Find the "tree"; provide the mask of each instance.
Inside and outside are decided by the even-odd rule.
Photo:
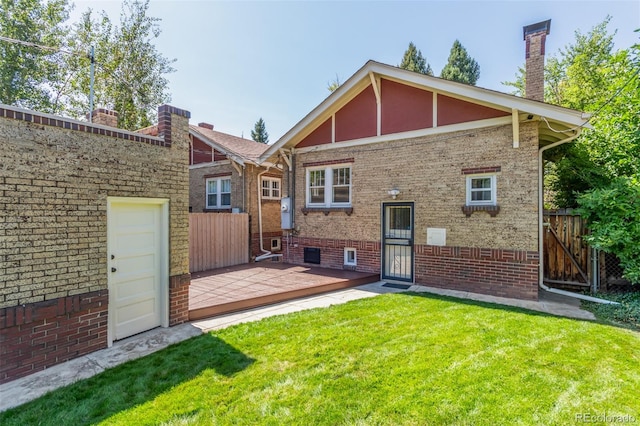
[[[10,38],[55,48],[53,50],[0,41],[0,102],[81,119],[89,112],[90,70],[91,61],[88,56],[91,46],[95,46],[95,107],[104,107],[118,111],[118,127],[133,130],[151,125],[155,120],[157,106],[170,101],[166,76],[175,70],[170,66],[174,61],[164,57],[156,49],[152,41],[160,35],[159,19],[147,16],[149,1],[125,0],[122,5],[119,26],[115,26],[104,12],[96,16],[91,9],[84,13],[80,21],[69,27],[63,24],[69,17],[67,0],[0,0],[0,35]]]
[[[118,127],[133,130],[151,125],[155,120],[157,106],[171,101],[166,75],[174,71],[171,65],[175,60],[170,60],[158,52],[153,42],[161,33],[159,23],[160,19],[148,16],[149,1],[125,0],[122,5],[119,26],[114,26],[108,16],[103,12],[96,18],[91,9],[84,13],[80,22],[75,24],[70,39],[70,44],[75,50],[87,52],[95,45],[95,105],[112,109],[118,112]],[[89,74],[90,59],[86,56],[69,62],[67,69],[69,83],[64,89],[64,109],[72,115],[80,116],[88,112]]]
[[[61,64],[64,59],[64,54],[60,52],[67,29],[63,24],[69,17],[69,7],[67,0],[50,0],[45,3],[38,0],[0,0],[0,36],[51,48],[47,49],[0,39],[0,102],[45,112],[54,112],[50,94],[51,86],[60,79]]]
[[[628,50],[613,51],[613,34],[608,33],[607,26],[611,18],[607,18],[586,34],[576,31],[575,42],[566,46],[548,60],[545,69],[545,101],[569,108],[595,113],[590,121],[594,130],[584,129],[581,136],[574,143],[561,146],[545,153],[545,161],[554,163],[553,174],[548,178],[556,195],[555,204],[559,207],[577,207],[577,195],[591,189],[607,187],[616,177],[633,175],[640,171],[640,88],[637,75],[639,67],[637,45]],[[525,70],[521,68],[515,82],[506,84],[516,88],[516,94],[523,94]]]
[[[594,129],[584,129],[581,136],[573,143],[550,150],[545,159],[554,173],[547,178],[556,194],[556,206],[561,207],[580,207],[579,212],[587,221],[592,234],[585,237],[591,245],[618,256],[625,271],[625,276],[633,282],[640,282],[640,194],[640,45],[613,52],[613,34],[608,33],[607,26],[611,18],[607,18],[586,34],[576,31],[576,40],[550,59],[545,68],[545,100],[565,107],[591,112],[592,116],[589,123]],[[521,73],[513,87],[520,88],[525,76]]]
[[[615,179],[610,185],[604,188],[591,190],[579,196],[578,201],[580,205],[579,213],[587,222],[591,233],[584,237],[590,245],[606,252],[613,253],[618,257],[624,270],[624,277],[633,283],[640,284],[640,234],[640,175],[633,177],[623,177]]]
[[[269,142],[268,138],[268,134],[266,131],[266,126],[264,121],[261,117],[255,124],[254,128],[251,132],[251,136],[254,141],[267,144]]]
[[[480,75],[480,68],[477,62],[469,56],[466,50],[458,40],[455,40],[451,49],[447,64],[446,64],[441,73],[440,77],[445,79],[468,84],[475,85]]]
[[[409,42],[409,46],[405,52],[402,60],[399,67],[407,70],[417,72],[428,75],[433,76],[433,72],[429,64],[427,63],[420,50],[417,49],[413,42]]]

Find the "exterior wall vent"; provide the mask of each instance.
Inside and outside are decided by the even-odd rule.
[[[321,259],[320,248],[305,247],[304,250],[304,263],[319,264],[321,263]]]

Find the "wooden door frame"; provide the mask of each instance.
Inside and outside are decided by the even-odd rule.
[[[147,205],[154,205],[160,207],[160,272],[160,312],[161,326],[165,328],[169,326],[169,252],[170,248],[169,243],[170,224],[169,219],[169,199],[157,198],[127,197],[107,197],[107,228],[106,232],[107,240],[106,266],[107,282],[109,297],[107,329],[107,344],[109,348],[113,345],[114,337],[114,315],[112,315],[115,298],[111,276],[112,259],[110,257],[113,248],[111,232],[115,226],[111,221],[114,204]]]

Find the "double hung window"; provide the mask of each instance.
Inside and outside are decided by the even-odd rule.
[[[487,205],[494,206],[497,204],[496,195],[496,174],[486,175],[467,176],[467,188],[466,203],[468,206],[481,205]]]
[[[206,181],[206,209],[227,208],[231,207],[231,178],[208,178]]]
[[[352,190],[351,181],[351,165],[331,165],[333,166],[308,168],[306,175],[306,203],[308,207],[350,207]]]

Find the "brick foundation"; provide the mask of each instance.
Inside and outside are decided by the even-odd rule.
[[[263,246],[265,250],[270,251],[275,254],[282,253],[285,245],[285,240],[282,235],[282,231],[278,231],[276,232],[263,232]],[[253,233],[251,237],[251,256],[254,257],[263,254],[260,249],[260,244],[259,233]],[[271,250],[271,239],[281,237],[281,250]]]
[[[538,300],[538,273],[539,257],[538,252],[515,250],[417,245],[414,249],[415,255],[415,283],[430,286],[519,299]]]
[[[380,242],[344,240],[294,237],[283,237],[282,244],[282,248],[285,262],[300,265],[304,264],[304,247],[316,247],[321,249],[321,264],[312,266],[317,266],[334,269],[353,269],[344,266],[344,247],[356,248],[357,254],[357,266],[355,270],[361,272],[376,273],[380,273]]]
[[[176,276],[170,277],[169,290],[169,326],[172,326],[188,322],[189,318],[189,288],[191,277],[189,273]]]
[[[0,383],[4,383],[33,373],[72,359],[107,347],[108,291],[102,290],[40,302],[0,309]]]
[[[414,245],[415,263],[415,283],[430,286],[521,299],[538,300],[538,276],[539,254],[533,251],[480,248]],[[357,264],[356,271],[377,273],[381,272],[381,246],[380,242],[291,237],[288,239],[283,237],[284,262],[301,265],[305,264],[303,254],[304,247],[316,247],[321,249],[321,264],[317,266],[335,269],[348,269],[344,265],[344,247],[354,247],[357,251]]]

